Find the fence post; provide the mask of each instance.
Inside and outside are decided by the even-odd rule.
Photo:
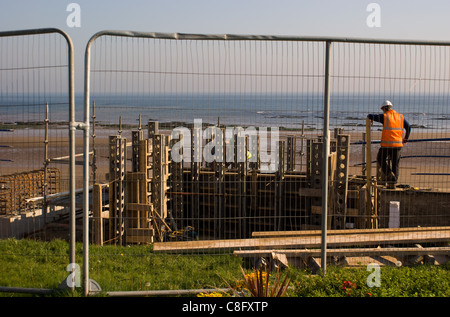
[[[321,232],[322,233],[321,240],[321,258],[322,274],[324,275],[326,271],[326,256],[327,240],[326,242],[327,234],[327,216],[328,210],[327,206],[328,202],[328,162],[330,138],[329,131],[329,116],[330,94],[330,59],[331,41],[326,41],[325,55],[324,94],[324,111],[323,140],[322,183],[322,219],[321,223],[322,227]]]
[[[64,35],[68,43],[69,49],[68,57],[69,67],[69,122],[69,163],[69,178],[70,186],[69,184],[70,198],[70,231],[69,263],[76,263],[76,196],[75,169],[76,146],[75,137],[75,131],[73,127],[75,120],[75,110],[74,73],[74,50],[72,40],[68,35]]]
[[[89,113],[90,91],[90,49],[93,42],[98,37],[98,33],[91,37],[86,46],[85,55],[84,91],[84,123],[81,123],[81,128],[84,130],[83,135],[84,142],[83,146],[84,150],[83,179],[84,177],[83,190],[84,194],[83,201],[83,288],[85,297],[89,295],[89,217],[89,123]]]

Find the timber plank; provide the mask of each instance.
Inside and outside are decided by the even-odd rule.
[[[128,203],[127,206],[127,210],[134,211],[144,211],[151,212],[152,207],[153,206],[148,204],[134,203]]]
[[[359,234],[384,233],[407,232],[416,232],[425,231],[430,232],[434,231],[449,230],[450,227],[446,226],[440,227],[417,227],[395,228],[368,229],[347,229],[327,230],[327,235],[346,234]],[[269,237],[277,237],[300,236],[304,236],[321,235],[321,230],[300,230],[298,231],[260,231],[252,233],[252,237],[256,238]]]
[[[321,236],[317,235],[309,236],[278,237],[224,240],[177,241],[175,242],[163,242],[154,244],[154,252],[161,252],[205,251],[218,250],[233,250],[257,248],[262,249],[297,248],[317,248],[321,246]],[[327,236],[327,245],[330,247],[355,246],[364,246],[390,244],[409,243],[427,243],[446,242],[450,241],[450,228],[432,231],[421,231],[423,230],[400,232],[364,233],[336,234]]]

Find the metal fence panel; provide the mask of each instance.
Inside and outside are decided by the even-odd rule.
[[[17,259],[11,262],[11,267],[3,266],[0,285],[12,287],[45,288],[55,288],[55,281],[42,280],[33,270],[34,263],[43,261],[47,258],[45,245],[33,254],[22,254],[23,251],[14,248],[14,239],[22,239],[42,241],[56,238],[71,241],[72,206],[69,193],[73,190],[69,161],[71,144],[68,126],[73,104],[73,77],[72,44],[69,37],[62,31],[55,29],[0,32],[0,211],[0,234],[2,246],[0,256],[6,259]],[[60,276],[60,282],[64,279],[66,272],[56,265],[48,269],[54,277]],[[66,252],[58,255],[48,261],[67,265]],[[29,276],[29,285],[12,285],[17,276]],[[74,254],[72,246],[69,251]],[[69,259],[74,262],[74,256]]]
[[[218,36],[112,33],[106,32],[94,37],[87,49],[88,102],[93,138],[93,181],[98,197],[109,200],[109,215],[101,216],[105,208],[99,204],[94,214],[95,229],[92,235],[97,243],[112,244],[119,246],[188,239],[247,239],[255,231],[280,230],[298,230],[313,221],[320,226],[320,221],[313,219],[303,207],[307,199],[298,196],[301,185],[309,180],[300,173],[312,172],[307,157],[307,136],[321,135],[322,117],[325,44],[317,41],[268,40],[264,38],[250,37],[234,40]],[[156,289],[167,287],[167,281],[159,281]],[[288,145],[289,159],[283,156]],[[289,200],[284,201],[284,192],[289,194]],[[298,91],[309,91],[305,95]]]

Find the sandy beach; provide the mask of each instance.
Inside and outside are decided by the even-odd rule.
[[[432,140],[446,138],[450,138],[450,133],[438,132],[428,132],[424,130],[413,130],[410,137],[410,142],[405,145],[401,152],[402,158],[400,165],[400,177],[398,183],[423,188],[428,188],[440,190],[450,190],[450,141],[423,141],[417,142],[413,140]],[[43,129],[18,129],[13,132],[5,132],[0,135],[1,154],[0,159],[0,175],[6,175],[15,173],[40,169],[44,166],[45,150],[44,142],[45,134]],[[100,182],[106,181],[106,174],[109,168],[109,157],[108,136],[113,135],[119,135],[116,129],[96,127],[95,147],[97,155],[97,167]],[[69,156],[69,143],[67,130],[59,128],[49,130],[48,139],[48,159]],[[362,175],[363,151],[363,144],[351,144],[350,149],[349,175]],[[301,148],[301,131],[280,131],[280,139],[284,139],[288,135],[297,135],[297,145],[296,171],[305,171],[305,159],[300,159],[300,151],[306,152],[306,143]],[[50,163],[49,167],[55,167],[61,170],[62,189],[68,181],[69,169],[68,164]],[[356,143],[362,141],[362,132],[345,131],[343,132],[350,135],[351,143]],[[82,153],[83,146],[82,131],[76,133],[76,153]],[[77,166],[76,170],[77,180],[77,187],[82,187],[82,166]],[[379,127],[372,127],[372,140],[379,141],[381,132]],[[372,161],[376,160],[379,144],[372,144]],[[121,136],[131,143],[131,130],[123,130]],[[322,134],[318,131],[308,131],[305,137],[311,137]],[[171,134],[168,130],[160,131],[165,134]],[[93,149],[92,138],[90,138],[91,144],[89,148]],[[77,161],[82,162],[82,156],[77,158]],[[372,164],[374,174],[376,165]],[[144,136],[148,135],[144,128]],[[329,135],[333,139],[333,131]],[[128,151],[129,158],[132,151]]]

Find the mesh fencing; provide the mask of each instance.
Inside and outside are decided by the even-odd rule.
[[[32,272],[36,264],[47,260],[55,265],[48,265],[49,274],[61,281],[65,278],[66,272],[67,258],[64,250],[65,242],[61,242],[61,247],[55,255],[47,249],[45,245],[36,245],[32,251],[18,247],[11,238],[33,241],[43,241],[57,238],[68,241],[70,237],[68,217],[69,165],[69,145],[68,132],[69,110],[69,48],[67,40],[61,33],[51,30],[0,33],[0,192],[0,236],[2,240],[1,253],[2,260],[1,286],[43,288],[53,287],[51,282],[42,278],[40,273]],[[26,276],[29,285],[13,285],[19,276]]]
[[[394,105],[394,109],[403,114],[413,129],[410,138],[400,152],[401,159],[396,189],[411,189],[407,195],[401,190],[391,192],[382,190],[376,191],[378,208],[376,221],[383,227],[388,227],[390,201],[399,201],[404,209],[398,220],[402,227],[429,226],[438,226],[446,218],[445,212],[439,211],[442,205],[439,201],[447,195],[438,193],[448,191],[448,170],[444,167],[448,161],[448,117],[447,113],[448,102],[447,93],[448,75],[445,65],[449,47],[442,46],[362,43],[335,43],[333,49],[333,67],[331,76],[334,97],[331,101],[330,121],[336,122],[335,126],[342,126],[351,139],[350,144],[350,175],[365,174],[365,143],[365,124],[364,119],[368,113],[383,113],[379,109],[383,100],[389,99]],[[371,129],[373,175],[376,175],[378,185],[386,185],[377,158],[381,136],[382,124],[375,122]],[[354,227],[358,214],[354,209],[350,225]],[[437,203],[432,205],[420,202],[427,201],[426,196]],[[430,192],[413,191],[417,189]]]
[[[88,265],[89,288],[99,285],[110,294],[135,291],[147,294],[151,291],[170,290],[172,295],[184,290],[221,289],[239,278],[241,265],[259,266],[270,262],[280,266],[299,266],[316,272],[320,270],[325,236],[327,262],[339,265],[400,265],[420,262],[445,263],[449,238],[448,191],[449,183],[448,92],[450,76],[447,65],[449,50],[446,44],[310,39],[289,37],[102,32],[93,37],[89,43],[87,102],[89,109],[90,153],[84,153],[89,159],[88,239],[83,254],[83,265]],[[68,48],[59,34],[30,34],[0,37],[0,196],[2,256],[14,258],[21,255],[20,270],[15,266],[2,269],[2,275],[31,274],[30,285],[7,285],[12,286],[53,288],[66,277],[66,244],[37,244],[35,253],[26,255],[17,250],[11,237],[32,240],[70,239],[68,192],[70,188],[68,123],[69,91]],[[378,155],[383,124],[367,120],[368,114],[380,114],[383,100],[390,100],[412,129],[408,140],[400,151],[400,167],[395,184],[382,173]],[[35,275],[29,261],[49,263],[52,280]],[[77,139],[77,159],[83,154],[82,141]],[[80,192],[85,182],[77,176],[75,183]],[[69,272],[79,272],[79,264],[73,263]],[[324,111],[328,93],[330,98],[329,112]],[[81,166],[76,168],[76,175],[84,174]]]

